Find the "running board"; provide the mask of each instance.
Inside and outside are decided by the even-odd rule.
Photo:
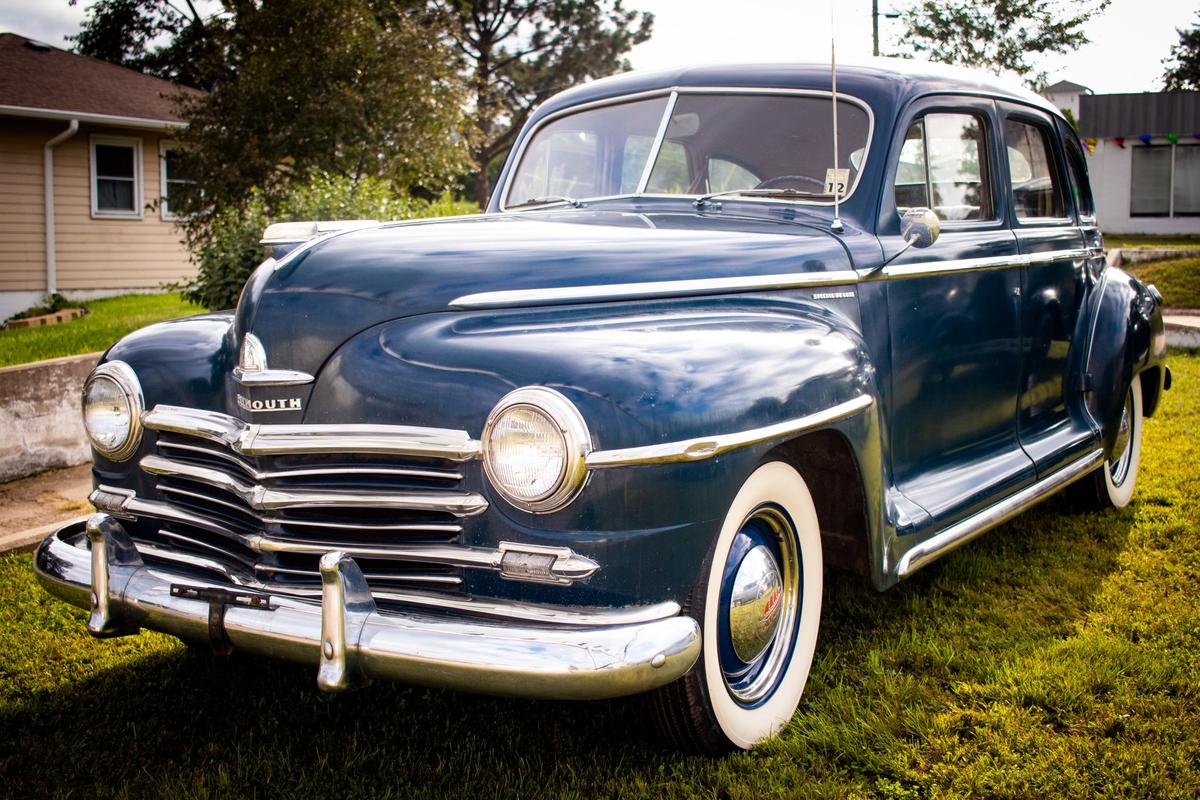
[[[1104,462],[1103,450],[1097,449],[1084,457],[1006,498],[1002,501],[957,523],[909,549],[899,560],[897,567],[897,576],[904,579],[928,564],[976,538],[991,529],[1013,518],[1069,484],[1089,473]]]

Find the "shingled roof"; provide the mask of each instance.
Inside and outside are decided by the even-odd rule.
[[[181,90],[189,93],[198,91],[94,58],[73,53],[11,33],[2,33],[0,37],[0,114],[17,113],[22,109],[97,118],[116,117],[162,124],[166,126],[178,125],[184,122],[177,110],[174,98]]]

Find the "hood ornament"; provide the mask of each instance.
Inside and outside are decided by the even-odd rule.
[[[289,386],[309,384],[314,380],[313,376],[304,372],[289,370],[277,370],[268,368],[266,351],[260,339],[252,333],[245,333],[239,353],[239,362],[232,372],[234,379],[244,386]]]

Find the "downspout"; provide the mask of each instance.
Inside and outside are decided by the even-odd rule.
[[[79,130],[79,119],[71,119],[67,129],[45,143],[44,148],[44,193],[45,207],[44,214],[45,228],[46,294],[57,293],[56,255],[54,201],[54,169],[53,148],[71,137]]]

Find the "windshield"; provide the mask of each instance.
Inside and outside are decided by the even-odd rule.
[[[674,105],[659,151],[651,153],[669,101],[663,97],[603,106],[554,119],[537,130],[523,152],[504,200],[507,207],[543,202],[637,194],[697,195],[744,190],[769,190],[810,195],[818,202],[832,201],[832,180],[838,180],[842,198],[852,193],[868,142],[871,119],[858,103],[838,98],[839,172],[833,172],[832,115],[828,96],[742,93],[681,93]]]

